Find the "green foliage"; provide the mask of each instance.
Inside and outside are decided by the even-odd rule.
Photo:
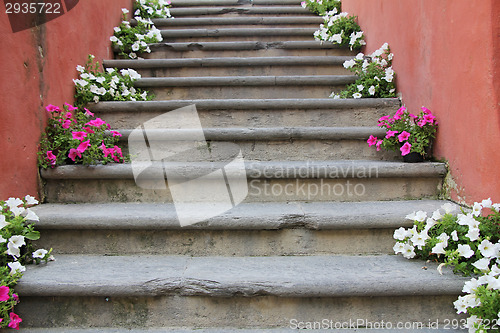
[[[333,93],[330,97],[337,98],[391,98],[396,97],[396,89],[394,79],[395,74],[392,68],[392,62],[393,56],[387,43],[367,57],[361,52],[353,59],[344,62],[344,67],[359,76],[355,83],[349,85],[342,91],[338,94]]]
[[[341,11],[341,1],[339,0],[306,0],[301,3],[302,7],[307,8],[314,13],[319,14],[317,15],[323,16],[327,14],[329,12],[333,11],[336,13],[340,13]]]
[[[314,38],[319,41],[326,42],[330,42],[342,46],[349,46],[351,50],[360,48],[366,44],[364,40],[364,34],[357,22],[357,16],[350,16],[346,13],[335,14],[335,10],[324,15],[324,23],[320,25],[320,28],[314,34]]]

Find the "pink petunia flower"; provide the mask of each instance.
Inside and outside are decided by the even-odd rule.
[[[406,131],[402,131],[404,132],[400,132],[402,133],[398,135],[398,138],[399,142],[403,142],[404,141],[409,139],[407,138],[409,138],[411,134]]]
[[[47,151],[46,155],[51,165],[55,165],[56,164],[56,160],[57,158],[53,153],[52,151]]]
[[[120,158],[119,160],[118,156],[115,156],[115,153],[119,155],[122,159],[123,158],[122,149],[115,145],[113,148],[113,150],[112,157],[115,162],[120,162]]]
[[[74,105],[68,104],[70,103],[66,103],[64,104],[68,107],[68,111],[71,111],[78,110],[78,108],[73,106]]]
[[[113,137],[117,136],[120,137],[123,135],[117,131],[113,131],[115,130],[109,132],[111,133]]]
[[[93,117],[94,115],[94,113],[93,113],[89,110],[86,108],[84,108],[85,112],[85,115],[89,117]]]
[[[16,314],[12,312],[8,315],[10,316],[10,321],[8,325],[8,327],[13,328],[17,330],[19,330],[19,323],[23,322],[22,321],[22,319]]]
[[[396,133],[397,135],[398,131],[387,131],[385,138],[389,139],[390,138],[395,136]]]
[[[389,116],[387,115],[385,116],[384,116],[380,118],[379,118],[378,122],[384,122],[389,120]]]
[[[72,133],[72,137],[73,139],[82,141],[83,139],[87,137],[87,133],[82,131],[73,131]]]
[[[0,286],[0,302],[6,301],[10,299],[9,292],[10,292],[10,288],[7,286]]]
[[[12,297],[16,302],[19,302],[19,296],[15,293],[14,294],[13,292]]]
[[[81,158],[82,156],[81,157],[81,152],[76,149],[72,148],[69,153],[68,156],[72,161],[75,161],[76,157],[77,157]]]
[[[404,156],[410,153],[411,149],[411,144],[407,142],[400,148],[400,150],[402,154],[402,156]]]
[[[104,156],[104,157],[108,157],[111,154],[112,157],[114,153],[114,149],[112,148],[107,148],[104,143],[103,141],[100,148],[103,150]]]
[[[59,112],[62,110],[59,107],[51,104],[50,104],[46,107],[46,111],[51,112],[51,113],[54,112]]]
[[[81,153],[85,152],[86,150],[90,145],[90,140],[86,140],[88,141],[81,142],[77,148],[77,150]]]
[[[431,115],[432,115],[431,111],[425,107],[422,106],[421,108],[424,114]]]
[[[68,119],[69,120],[65,120],[62,124],[62,126],[61,124],[62,128],[67,129],[71,126],[72,122],[72,121]]]
[[[405,106],[402,106],[401,108],[396,111],[396,115],[400,116],[403,115],[406,110],[407,110]]]
[[[71,112],[66,112],[68,113],[65,113],[64,117],[67,119],[71,119],[73,115]]]
[[[85,124],[86,125],[97,127],[101,127],[103,125],[107,123],[100,118],[96,118],[95,120],[92,120]]]
[[[372,135],[370,135],[369,140],[368,138],[367,142],[370,147],[376,144],[378,139],[378,138]]]
[[[427,123],[433,124],[435,120],[435,116],[434,116],[431,114],[425,114],[423,118],[426,122]]]
[[[92,134],[93,134],[96,132],[89,127],[85,127],[83,128],[87,133]]]
[[[381,150],[381,146],[383,142],[383,140],[379,140],[376,144],[376,150],[379,151]]]

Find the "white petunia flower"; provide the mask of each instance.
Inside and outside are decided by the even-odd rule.
[[[12,275],[19,272],[23,272],[27,269],[25,267],[21,265],[18,261],[14,261],[7,264],[11,270],[10,274]]]
[[[465,236],[469,238],[472,241],[476,241],[478,238],[479,240],[480,232],[479,228],[469,228],[469,230],[467,234]]]
[[[373,96],[375,94],[376,90],[376,88],[372,85],[368,90],[369,94]]]
[[[116,36],[110,36],[110,38],[109,38],[111,42],[117,43],[119,40]]]
[[[357,62],[353,59],[349,60],[348,60],[343,63],[344,68],[348,69],[353,67],[356,63]]]
[[[458,235],[456,230],[454,230],[451,234],[451,236],[452,240],[456,242],[457,241],[459,240]]]
[[[364,87],[363,85],[357,85],[357,88],[359,92],[363,91]]]
[[[437,220],[439,220],[443,218],[444,217],[441,213],[439,209],[435,211],[434,211],[432,215],[432,219]]]
[[[479,216],[481,214],[482,210],[483,207],[482,207],[480,203],[476,202],[475,202],[472,209],[472,214],[475,216]]]
[[[354,99],[358,99],[362,97],[363,96],[359,93],[354,93],[353,96]]]
[[[83,66],[79,65],[77,65],[76,68],[77,71],[81,73],[82,73],[86,70],[85,69]]]
[[[15,208],[23,204],[23,201],[21,199],[17,198],[14,198],[12,197],[5,201],[5,202],[10,209]]]
[[[27,211],[27,215],[25,216],[26,220],[33,221],[39,221],[39,218],[36,213],[32,210],[28,208],[26,211]]]
[[[400,242],[397,242],[393,247],[393,249],[396,255],[397,254],[402,253],[404,252],[405,244]]]
[[[491,198],[487,198],[489,199],[482,200],[481,204],[483,208],[492,208],[492,203],[493,205]]]
[[[10,243],[14,244],[12,245],[18,248],[26,244],[25,241],[25,237],[21,235],[14,235],[9,238],[9,243]]]
[[[12,242],[9,242],[7,245],[7,249],[6,254],[13,256],[14,258],[18,258],[20,255],[20,248],[15,246]]]
[[[401,227],[400,228],[394,231],[393,238],[398,240],[402,240],[406,239],[409,235],[408,231],[405,228]]]
[[[38,258],[43,259],[48,252],[47,250],[43,249],[39,249],[34,252],[33,251],[32,257],[34,258]]]
[[[82,87],[85,87],[88,83],[87,81],[79,79],[73,79],[73,83],[74,81],[75,85],[78,85]]]
[[[472,293],[481,285],[477,279],[476,278],[472,278],[471,280],[466,282],[463,287],[462,291],[466,293]]]
[[[487,241],[486,239],[482,241],[478,247],[478,248],[483,256],[487,258],[491,258],[496,256],[497,252],[496,246],[488,240]]]
[[[363,60],[364,58],[364,54],[362,53],[358,53],[355,58],[357,60]]]
[[[2,229],[6,226],[10,224],[9,222],[6,222],[6,219],[4,215],[0,214],[0,229]]]
[[[23,212],[24,214],[25,208],[23,207],[14,207],[10,209],[11,211],[16,217],[21,215]]]
[[[415,255],[414,248],[414,247],[408,244],[405,244],[403,250],[403,256],[408,259],[414,258],[416,254]]]
[[[474,253],[468,244],[462,245],[463,244],[459,244],[457,248],[457,249],[459,256],[465,257],[466,258],[470,258]]]
[[[443,249],[448,245],[443,242],[439,242],[431,249],[431,253],[436,254],[445,254],[445,250]]]
[[[122,8],[122,13],[127,14],[129,13],[129,10],[125,8]]]
[[[328,37],[328,41],[332,42],[333,43],[341,44],[342,42],[342,33],[338,33],[340,34],[333,34],[329,39]]]
[[[500,211],[500,204],[497,203],[492,205],[492,209],[493,209],[498,212]]]
[[[472,265],[478,269],[483,272],[485,272],[489,271],[490,258],[483,258],[472,264]]]
[[[422,232],[414,234],[411,240],[414,246],[416,246],[420,249],[422,249],[423,246],[425,246],[425,241],[430,238],[429,237],[426,230],[423,230]]]

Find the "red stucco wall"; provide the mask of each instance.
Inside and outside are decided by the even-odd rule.
[[[0,64],[0,201],[12,196],[36,195],[39,189],[36,161],[37,145],[46,120],[44,107],[49,104],[61,105],[65,102],[72,103],[74,92],[73,79],[77,77],[76,66],[85,64],[88,53],[96,55],[97,59],[109,58],[112,54],[109,37],[113,32],[113,27],[119,25],[121,14],[121,8],[130,8],[132,4],[131,0],[81,0],[73,9],[61,16],[38,27],[13,33],[3,3],[0,6],[0,36],[2,56]]]
[[[434,152],[436,157],[448,160],[453,181],[456,185],[452,192],[453,199],[469,203],[491,197],[494,202],[500,202],[500,113],[499,109],[500,41],[500,0],[471,1],[467,0],[342,0],[342,10],[357,16],[367,38],[366,52],[370,53],[387,41],[395,55],[393,66],[396,72],[398,89],[402,94],[403,101],[410,109],[415,110],[424,105],[434,112],[441,123]]]

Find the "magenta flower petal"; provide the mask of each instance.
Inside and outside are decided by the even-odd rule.
[[[10,321],[8,325],[8,327],[13,328],[17,330],[19,330],[19,323],[23,322],[22,321],[22,319],[16,314],[12,312],[8,315],[10,316]]]
[[[398,131],[394,131],[388,130],[390,131],[387,131],[385,138],[389,139],[390,138],[395,136],[396,133],[397,135]]]
[[[46,111],[51,112],[59,112],[61,111],[59,107],[51,104],[46,107]]]
[[[81,143],[80,144],[77,148],[77,150],[81,153],[85,152],[86,150],[90,145],[90,140],[86,140],[88,141],[85,141]]]
[[[370,147],[376,144],[378,139],[378,138],[372,135],[370,135],[369,140],[368,138],[367,142]]]
[[[411,144],[407,142],[400,148],[400,149],[402,156],[404,156],[410,153],[411,149]]]
[[[400,143],[401,142],[408,140],[408,138],[409,138],[411,134],[406,131],[402,131],[404,132],[400,132],[402,133],[398,135],[398,139]]]
[[[0,302],[6,301],[10,299],[10,298],[9,294],[10,290],[8,286],[0,286]]]
[[[72,148],[69,153],[68,156],[72,161],[75,161],[76,157],[77,157],[81,158],[82,156],[81,157],[81,152],[76,149]]]

